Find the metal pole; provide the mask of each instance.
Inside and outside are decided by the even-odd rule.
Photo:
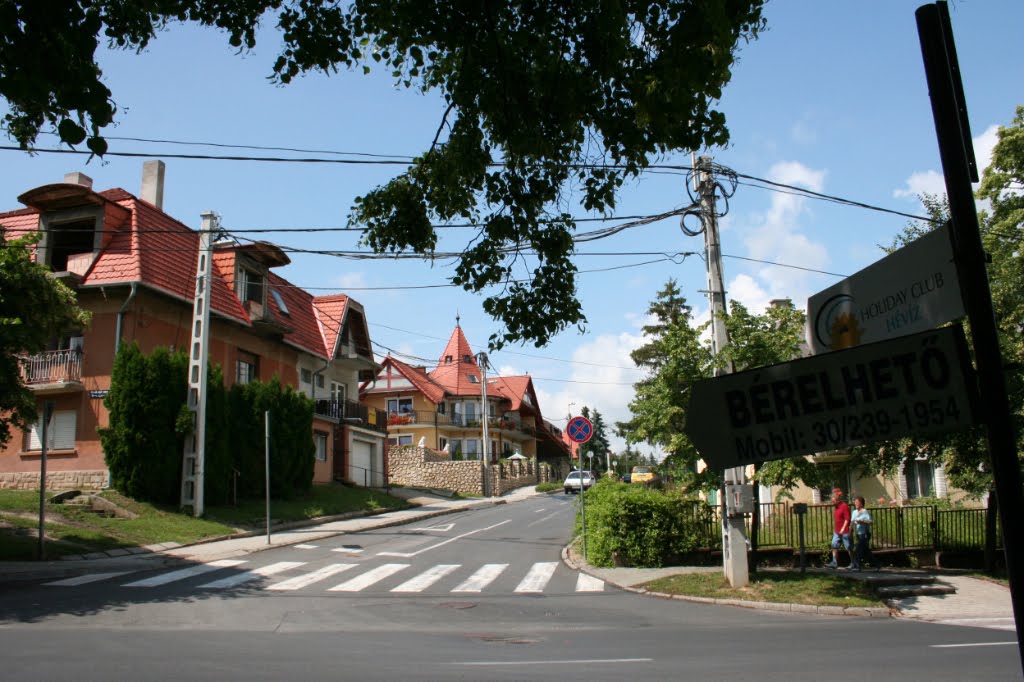
[[[45,560],[45,513],[47,453],[48,449],[48,423],[53,413],[55,405],[54,401],[45,401],[44,403],[41,433],[40,485],[38,543],[38,550],[39,560]]]
[[[485,496],[489,496],[493,493],[489,467],[489,416],[487,390],[487,369],[488,359],[485,353],[481,352],[477,354],[477,359],[481,369],[481,404],[482,444],[483,468],[484,479],[483,491]]]
[[[267,545],[271,544],[271,534],[270,497],[270,412],[268,409],[265,413],[265,488],[266,510],[266,525]]]
[[[1004,539],[1004,548],[1021,663],[1024,667],[1024,559],[1021,542],[1012,534],[1024,512],[1021,482],[1015,437],[985,263],[986,257],[980,234],[971,181],[977,178],[969,127],[955,47],[946,3],[941,2],[917,8],[916,16],[951,217],[954,252],[974,347],[979,385],[983,386],[980,408],[986,424],[992,469]]]

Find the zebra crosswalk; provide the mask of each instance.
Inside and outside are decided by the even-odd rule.
[[[89,574],[43,583],[48,587],[69,588],[85,586],[123,587],[135,590],[177,586],[206,592],[241,587],[278,592],[321,591],[333,593],[387,592],[401,594],[444,592],[468,594],[485,592],[536,595],[547,591],[585,593],[604,592],[604,580],[580,573],[576,576],[574,588],[565,568],[553,589],[552,584],[560,566],[559,562],[538,562],[516,568],[507,563],[488,563],[477,567],[460,564],[439,564],[427,567],[403,563],[386,563],[373,566],[359,563],[332,563],[314,566],[302,561],[283,561],[256,566],[243,559],[229,559],[208,562],[135,579],[132,570]]]

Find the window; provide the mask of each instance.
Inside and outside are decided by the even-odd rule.
[[[54,272],[68,271],[69,257],[84,253],[90,253],[94,250],[95,228],[95,218],[48,225],[49,234],[47,239],[49,254],[49,263]]]
[[[481,455],[481,441],[477,439],[465,439],[463,442],[463,447],[462,451],[467,458],[472,459],[479,459]]]
[[[467,354],[462,356],[462,362],[464,363],[471,364],[472,362],[472,356]]]
[[[75,450],[77,412],[73,411],[54,411],[47,426],[47,450]],[[37,422],[26,435],[25,451],[42,451],[42,424]],[[38,413],[43,414],[42,407]]]
[[[512,454],[512,446],[510,442],[504,441],[502,449],[503,455],[507,457],[508,455]]]
[[[308,368],[300,368],[300,380],[302,384],[312,384],[312,371]]]
[[[447,438],[443,437],[439,437],[438,441],[439,447],[439,449],[443,451],[447,447],[449,442]]]
[[[411,413],[413,410],[413,403],[412,398],[400,398],[396,399],[387,399],[387,411],[392,414],[399,413]]]
[[[236,362],[236,383],[242,385],[250,383],[258,380],[258,357],[251,353],[239,350],[238,354],[238,358]]]
[[[279,292],[275,289],[270,289],[271,293],[281,313],[285,315],[290,315],[288,308]]]
[[[453,356],[451,355],[446,355],[444,361],[445,364],[451,364],[453,360]]]
[[[321,374],[316,374],[316,384],[317,388],[325,388],[325,377]]]
[[[315,455],[316,461],[325,462],[327,461],[327,434],[319,431],[314,431]]]
[[[906,462],[904,470],[907,488],[907,497],[911,499],[933,496],[934,472],[934,465],[926,460],[911,459]]]
[[[446,410],[447,410],[445,402],[442,402],[437,405],[437,413],[442,415],[446,414]]]
[[[470,374],[468,374],[467,377],[469,383],[475,384],[479,383],[479,379],[476,375]]]
[[[396,445],[401,446],[412,445],[413,441],[413,435],[396,435],[388,438],[388,443],[392,446]]]
[[[346,399],[346,385],[341,383],[332,381],[330,391],[330,399],[339,402],[344,402]]]
[[[262,304],[264,300],[264,280],[261,274],[243,268],[239,272],[238,295],[242,302],[251,301]]]
[[[466,421],[468,422],[477,420],[478,405],[476,401],[468,401],[463,403],[463,407]]]

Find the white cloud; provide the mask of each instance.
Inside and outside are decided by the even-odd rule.
[[[912,173],[906,181],[904,187],[895,189],[892,195],[896,198],[908,198],[915,201],[920,194],[945,195],[946,191],[943,174],[933,169],[925,171],[919,171]],[[991,162],[993,148],[998,141],[998,125],[991,125],[982,133],[972,139],[979,174],[983,173]]]
[[[801,230],[801,222],[810,212],[807,198],[787,193],[773,193],[770,207],[762,214],[753,216],[745,230],[739,230],[750,258],[787,264],[803,264],[810,267],[824,268],[830,260],[825,245],[813,240]],[[771,299],[784,298],[799,300],[809,293],[812,275],[806,271],[766,265],[754,273],[734,278],[727,289],[727,297],[738,300],[755,312],[761,312]],[[769,179],[780,183],[802,187],[819,192],[823,190],[827,171],[810,168],[797,161],[785,161],[774,164],[769,172]]]
[[[577,347],[573,353],[572,360],[583,364],[574,365],[568,379],[582,383],[557,383],[535,378],[534,383],[541,409],[546,419],[563,429],[569,410],[576,416],[584,406],[600,411],[613,451],[624,449],[625,442],[614,433],[615,423],[629,419],[628,404],[635,395],[631,385],[643,375],[634,369],[628,355],[645,342],[641,335],[624,332],[616,335],[608,334],[598,336]]]
[[[344,273],[336,276],[333,281],[336,286],[342,289],[353,289],[364,288],[368,286],[365,273],[353,271]]]

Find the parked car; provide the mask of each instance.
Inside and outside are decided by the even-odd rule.
[[[595,481],[595,479],[590,471],[573,471],[567,477],[564,482],[563,486],[565,494],[575,493],[579,493],[581,489],[585,490],[591,488]]]
[[[633,466],[630,481],[632,483],[640,483],[648,485],[654,485],[659,482],[659,478],[652,467],[648,466]]]
[[[624,473],[622,477],[622,482],[626,483],[630,483],[631,482],[632,474],[630,473]]]

